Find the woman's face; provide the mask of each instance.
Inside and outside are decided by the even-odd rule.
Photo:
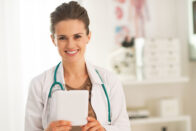
[[[90,32],[87,36],[87,30],[86,32],[85,26],[83,22],[79,20],[65,20],[61,21],[55,25],[55,32],[54,37],[52,34],[51,37],[53,42],[58,49],[59,53],[62,58],[63,61],[66,62],[76,62],[80,60],[84,60],[84,57],[86,46],[90,39]]]

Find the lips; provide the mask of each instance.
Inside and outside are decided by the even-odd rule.
[[[79,51],[79,49],[75,49],[77,50],[66,50],[65,53],[70,56],[72,56],[76,55]]]

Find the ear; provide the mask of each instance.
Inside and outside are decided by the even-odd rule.
[[[87,37],[88,38],[87,45],[89,41],[90,41],[91,37],[91,31],[89,31],[89,35],[88,33]]]
[[[55,46],[57,46],[57,43],[56,45],[54,34],[51,34],[50,36],[52,41]]]

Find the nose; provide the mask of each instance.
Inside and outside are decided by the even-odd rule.
[[[75,43],[73,39],[68,39],[66,43],[66,47],[69,49],[73,48],[75,45]]]

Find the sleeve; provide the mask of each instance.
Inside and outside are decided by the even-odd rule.
[[[108,90],[110,94],[109,95],[111,107],[111,125],[103,125],[103,126],[106,130],[107,131],[131,131],[130,124],[130,123],[127,112],[126,108],[126,104],[125,97],[122,85],[120,81],[117,77],[113,76],[112,76],[108,79],[110,80],[109,83],[111,83],[107,86],[111,88],[111,90]]]
[[[42,125],[42,121],[43,105],[43,101],[41,96],[42,92],[41,83],[39,80],[40,79],[36,79],[32,80],[29,88],[28,97],[26,105],[25,120],[25,131],[42,131],[44,130]]]

